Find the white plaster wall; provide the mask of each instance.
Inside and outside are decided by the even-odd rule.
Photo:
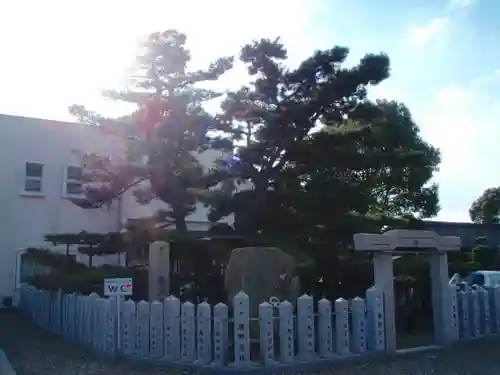
[[[43,240],[46,233],[75,233],[85,230],[89,232],[105,232],[117,231],[127,219],[152,216],[159,208],[167,207],[163,202],[155,201],[148,205],[139,205],[130,192],[124,195],[120,210],[116,201],[110,208],[105,207],[97,209],[87,210],[76,206],[63,197],[64,170],[66,166],[79,164],[77,151],[86,152],[93,152],[100,155],[120,156],[123,145],[118,138],[111,135],[106,136],[90,125],[60,122],[0,114],[0,171],[1,175],[0,190],[0,304],[2,296],[11,296],[16,293],[16,277],[17,259],[19,252],[28,247],[52,247]],[[44,164],[43,173],[43,197],[28,197],[23,195],[25,162],[36,162]],[[207,228],[207,209],[200,203],[197,209],[188,219],[189,229],[198,230]],[[124,255],[111,255],[106,257],[94,257],[93,265],[124,263]],[[208,168],[222,155],[219,151],[210,150],[199,155],[202,163]],[[75,248],[70,252],[77,255],[77,260],[87,264],[87,257],[77,253]],[[224,221],[231,223],[233,217],[228,217]],[[65,251],[64,247],[58,247],[58,251]]]
[[[12,295],[15,289],[15,279],[16,259],[19,251],[31,246],[50,246],[43,241],[46,233],[76,233],[82,230],[90,232],[107,232],[117,230],[119,225],[118,211],[116,205],[109,209],[86,210],[79,208],[63,197],[64,170],[67,165],[78,165],[78,157],[73,150],[85,150],[91,152],[111,154],[118,152],[119,145],[109,138],[103,136],[94,128],[87,125],[65,123],[12,116],[0,115],[0,170],[2,178],[0,186],[0,296]],[[43,195],[39,197],[28,197],[23,195],[25,162],[38,162],[43,164]]]

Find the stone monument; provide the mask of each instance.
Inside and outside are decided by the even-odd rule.
[[[267,301],[272,297],[275,297],[282,301],[287,300],[294,303],[300,294],[300,286],[296,263],[293,257],[278,248],[266,247],[247,247],[243,248],[234,249],[231,253],[230,259],[225,272],[225,287],[231,302],[238,291],[243,291],[249,296],[252,316],[256,316],[258,312],[258,307],[262,302]]]

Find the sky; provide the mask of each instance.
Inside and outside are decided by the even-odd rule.
[[[340,45],[350,47],[349,64],[353,64],[368,52],[386,52],[391,59],[391,78],[370,90],[370,97],[402,101],[410,108],[424,139],[440,149],[442,153],[440,171],[434,176],[440,187],[441,211],[435,219],[450,221],[469,221],[468,210],[471,204],[486,188],[498,186],[500,178],[495,173],[500,154],[497,143],[500,133],[500,3],[495,0],[256,0],[250,2],[223,0],[119,0],[71,0],[16,0],[2,5],[0,28],[0,113],[73,121],[66,110],[70,104],[82,104],[106,114],[119,114],[126,109],[103,99],[102,90],[119,87],[133,63],[138,41],[147,33],[174,28],[187,34],[189,47],[193,55],[193,66],[201,66],[220,56],[236,54],[242,44],[261,37],[281,37],[289,51],[289,65],[296,65],[315,50]],[[237,66],[218,83],[221,87],[236,87],[245,82],[246,76],[241,66]]]

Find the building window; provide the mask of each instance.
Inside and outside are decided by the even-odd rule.
[[[25,166],[24,191],[27,193],[40,194],[42,191],[43,169],[43,164],[30,162],[27,162]]]
[[[76,166],[68,166],[65,171],[64,192],[64,196],[81,196],[83,193],[83,168]]]

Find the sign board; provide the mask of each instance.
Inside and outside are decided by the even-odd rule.
[[[104,295],[109,297],[114,296],[128,296],[132,295],[133,287],[133,278],[114,278],[112,279],[104,279]]]

